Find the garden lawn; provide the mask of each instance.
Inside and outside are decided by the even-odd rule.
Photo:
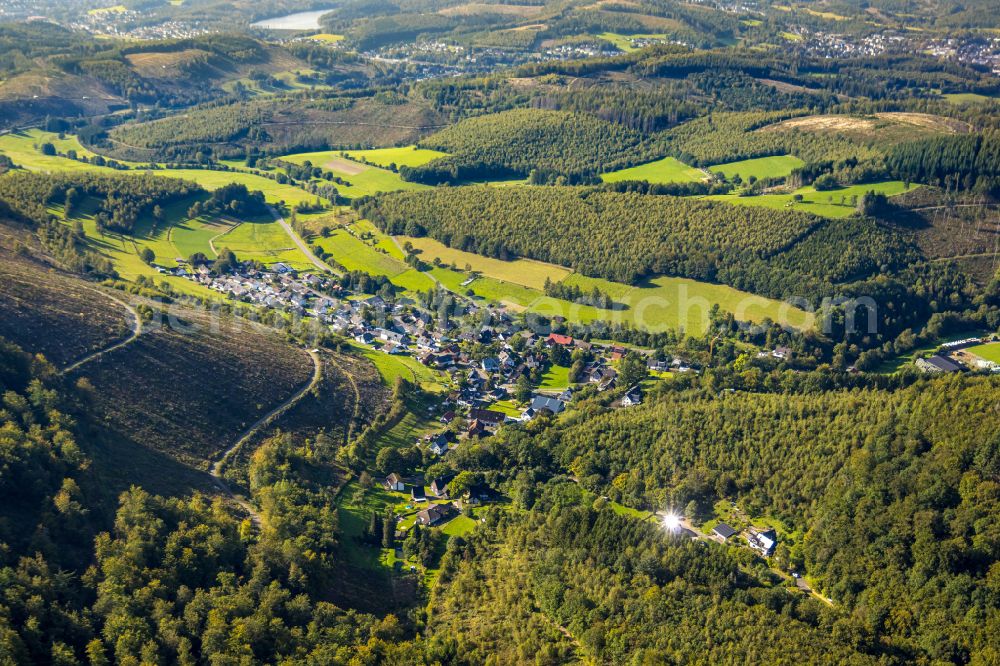
[[[563,390],[569,386],[569,372],[570,368],[556,365],[551,365],[543,375],[539,386],[539,390],[544,391],[550,391]]]
[[[698,169],[687,165],[672,157],[666,157],[662,159],[637,166],[602,174],[601,179],[605,182],[634,181],[645,181],[652,183],[698,182],[706,179],[705,173]]]
[[[723,174],[728,180],[738,174],[745,182],[752,176],[758,179],[775,178],[781,178],[787,176],[794,170],[804,165],[804,161],[797,157],[789,155],[781,155],[730,162],[709,167],[710,171]]]
[[[441,530],[445,535],[452,536],[462,536],[474,529],[477,524],[475,520],[463,514],[460,514],[454,518],[443,526]]]

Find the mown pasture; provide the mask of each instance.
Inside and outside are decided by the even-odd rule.
[[[738,174],[744,182],[753,177],[757,179],[782,178],[789,175],[794,170],[806,164],[801,158],[790,155],[773,156],[743,160],[715,165],[708,168],[711,172],[723,174],[729,180]]]
[[[636,181],[646,181],[652,183],[673,183],[698,182],[706,179],[705,172],[685,164],[673,157],[666,157],[659,160],[640,165],[602,174],[601,179],[605,182]]]

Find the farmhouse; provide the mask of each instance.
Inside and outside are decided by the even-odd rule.
[[[447,498],[448,494],[448,485],[454,477],[454,475],[445,475],[447,476],[440,477],[433,480],[430,486],[431,493],[436,497],[441,498]]]
[[[771,528],[760,530],[756,528],[750,528],[747,533],[747,540],[750,547],[764,557],[770,557],[772,554],[776,545],[777,537],[775,530]]]
[[[918,368],[926,373],[947,373],[956,372],[961,370],[961,366],[945,356],[935,355],[924,359],[919,357],[915,363]]]
[[[472,408],[469,413],[469,419],[479,421],[486,427],[496,427],[502,424],[506,419],[506,415],[501,412],[485,409]]]
[[[441,522],[445,517],[444,511],[441,507],[434,505],[436,506],[431,506],[424,510],[419,512],[417,516],[417,523],[427,526],[432,526]]]

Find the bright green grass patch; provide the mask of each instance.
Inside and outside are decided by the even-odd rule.
[[[605,182],[636,181],[646,181],[651,183],[696,182],[705,180],[706,175],[698,169],[689,166],[672,157],[666,157],[659,160],[641,165],[607,173],[601,175],[601,179]]]
[[[360,237],[374,241],[375,247],[384,251],[389,255],[396,258],[401,261],[405,260],[405,256],[403,251],[397,243],[394,238],[383,233],[371,222],[364,219],[360,219],[355,221],[348,226]]]
[[[562,280],[572,272],[567,268],[548,263],[525,259],[519,259],[504,261],[451,248],[436,240],[428,237],[411,237],[401,236],[397,238],[402,245],[408,242],[420,252],[420,259],[430,263],[436,258],[446,265],[453,265],[464,271],[466,267],[487,277],[536,289],[543,289],[546,279],[554,283]]]
[[[243,222],[217,240],[216,247],[220,249],[226,247],[233,251],[239,260],[257,260],[264,264],[285,263],[299,270],[309,270],[314,266],[299,249],[281,226],[273,220],[249,220]]]
[[[388,386],[393,386],[397,377],[401,377],[409,382],[418,384],[425,390],[436,392],[441,392],[447,390],[447,384],[441,374],[423,365],[411,356],[391,355],[352,342],[351,346],[358,350],[375,365],[384,383]]]
[[[543,375],[539,387],[540,390],[547,391],[561,390],[569,387],[569,372],[570,368],[556,365],[551,365]]]
[[[710,171],[723,174],[728,180],[738,174],[745,182],[752,176],[758,179],[773,178],[780,178],[789,175],[794,170],[804,165],[804,161],[797,157],[789,155],[781,155],[730,162],[709,167]]]
[[[388,170],[355,162],[343,156],[340,151],[321,151],[286,155],[279,159],[296,164],[301,164],[307,161],[344,179],[349,185],[337,185],[338,192],[343,196],[353,198],[384,192],[427,189],[427,185],[404,181],[398,174]]]
[[[812,315],[786,304],[721,285],[700,282],[684,278],[658,277],[641,286],[633,286],[572,274],[565,279],[564,284],[575,284],[585,291],[598,287],[623,307],[611,310],[600,309],[546,296],[540,291],[490,278],[479,278],[463,288],[460,283],[467,278],[466,274],[443,267],[431,269],[431,274],[449,290],[464,294],[468,290],[488,301],[504,303],[516,310],[536,312],[545,316],[562,316],[571,322],[584,324],[597,320],[615,322],[652,331],[679,330],[698,335],[707,330],[709,309],[717,302],[723,310],[731,312],[740,320],[758,322],[768,318],[799,328],[812,327]]]
[[[792,42],[802,42],[804,38],[800,35],[793,33],[784,31],[779,34],[786,40]]]
[[[762,21],[754,19],[743,19],[739,23],[752,27],[756,27],[762,25],[763,23]]]
[[[323,42],[332,43],[336,43],[344,40],[345,36],[344,35],[328,33],[321,33],[310,36],[310,39]]]
[[[705,198],[737,205],[762,206],[778,209],[790,209],[832,218],[841,218],[848,217],[856,213],[856,208],[852,201],[852,197],[860,198],[867,192],[872,191],[892,196],[908,191],[903,181],[889,181],[885,182],[849,186],[830,191],[817,192],[812,186],[803,187],[790,194],[769,194],[754,196],[739,196],[735,194],[712,195]],[[793,196],[800,193],[803,197],[802,202],[795,202]]]
[[[404,147],[372,149],[368,150],[345,151],[350,158],[362,159],[379,166],[389,168],[392,163],[398,167],[402,166],[419,167],[436,159],[447,156],[447,153],[429,149],[418,148],[414,145]]]
[[[501,401],[497,401],[490,406],[490,409],[494,411],[498,411],[513,418],[518,418],[521,414],[521,409],[515,404],[513,400],[505,400]]]
[[[52,143],[58,151],[64,153],[70,150],[76,150],[79,155],[91,157],[93,153],[84,148],[74,136],[68,135],[63,139],[58,139],[58,134],[35,129],[0,136],[0,154],[6,155],[16,164],[26,169],[40,171],[100,171],[113,172],[110,168],[97,166],[58,156],[47,156],[42,154],[37,146],[47,142]]]
[[[475,528],[477,524],[475,520],[463,514],[459,514],[440,529],[445,535],[452,536],[463,536]]]
[[[667,34],[635,34],[627,35],[609,32],[605,32],[597,35],[597,37],[609,42],[624,52],[632,52],[640,48],[633,44],[633,40],[639,40],[662,41],[667,39]]]
[[[269,203],[283,202],[292,205],[302,202],[314,202],[317,197],[297,187],[290,185],[283,185],[263,176],[250,173],[191,169],[163,169],[153,173],[160,176],[187,180],[195,182],[208,190],[214,190],[231,183],[241,183],[247,186],[251,191],[258,190],[262,192]]]
[[[335,229],[328,237],[315,239],[315,244],[319,246],[337,262],[350,271],[359,270],[367,272],[373,275],[381,275],[391,278],[410,269],[408,265],[387,252],[382,252],[343,229]]]
[[[127,8],[123,5],[112,6],[92,9],[88,10],[87,14],[92,16],[104,14],[119,13],[123,13],[127,11]]]
[[[949,94],[943,94],[942,97],[951,104],[961,105],[962,104],[982,104],[996,101],[1000,98],[976,93],[953,93]]]
[[[198,252],[210,258],[218,255],[213,251],[211,241],[217,237],[219,242],[216,246],[220,250],[228,245],[224,242],[225,235],[235,227],[231,224],[199,218],[198,219],[181,221],[173,225],[169,232],[170,239],[177,250],[179,257],[186,258]]]
[[[968,348],[966,351],[979,357],[985,360],[1000,364],[1000,343],[994,342],[975,346]]]

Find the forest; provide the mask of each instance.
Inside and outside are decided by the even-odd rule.
[[[870,220],[828,221],[803,213],[755,207],[743,207],[684,198],[570,188],[483,187],[440,188],[430,192],[388,194],[355,202],[359,212],[389,233],[431,236],[451,247],[499,258],[525,257],[567,266],[587,275],[633,284],[647,277],[665,274],[722,282],[770,296],[799,295],[809,297],[821,291],[824,282],[860,279],[882,266],[906,261],[906,242],[889,229]],[[813,234],[822,234],[822,240],[810,241]]]
[[[748,365],[743,374],[758,376],[758,389],[732,395],[714,390],[712,373],[698,382],[699,388],[666,390],[658,400],[636,409],[611,411],[590,404],[574,417],[542,430],[512,431],[464,451],[452,464],[503,484],[515,501],[549,513],[543,536],[527,537],[519,527],[507,542],[471,544],[474,549],[500,549],[500,559],[524,558],[552,576],[538,578],[529,566],[526,581],[513,581],[538,595],[536,603],[599,652],[615,644],[595,630],[593,645],[586,639],[593,617],[609,618],[621,604],[628,609],[629,584],[617,593],[605,588],[614,577],[592,573],[600,558],[626,558],[619,546],[591,545],[577,552],[571,547],[602,523],[603,512],[568,530],[562,552],[555,507],[579,496],[579,487],[559,475],[565,470],[592,492],[636,507],[676,507],[696,522],[706,519],[719,499],[736,503],[749,515],[785,526],[775,559],[787,568],[807,572],[843,613],[820,606],[778,604],[784,615],[827,627],[825,635],[873,658],[918,662],[925,659],[949,662],[989,661],[996,648],[997,610],[996,563],[1000,557],[998,427],[992,407],[999,387],[995,378],[920,380],[909,386],[819,392],[792,388],[784,391],[764,372]],[[655,577],[657,558],[635,554],[664,592],[670,587]],[[561,571],[556,563],[573,562],[573,552],[587,553],[587,565]],[[461,590],[486,573],[455,573]],[[471,634],[489,647],[490,636],[465,620]],[[748,592],[723,595],[733,600],[757,597],[752,588]],[[456,615],[470,608],[456,597]],[[715,610],[724,613],[733,610],[730,602]],[[538,552],[521,544],[540,542]],[[632,627],[633,622],[611,622],[618,627]],[[692,580],[683,575],[688,593]]]

